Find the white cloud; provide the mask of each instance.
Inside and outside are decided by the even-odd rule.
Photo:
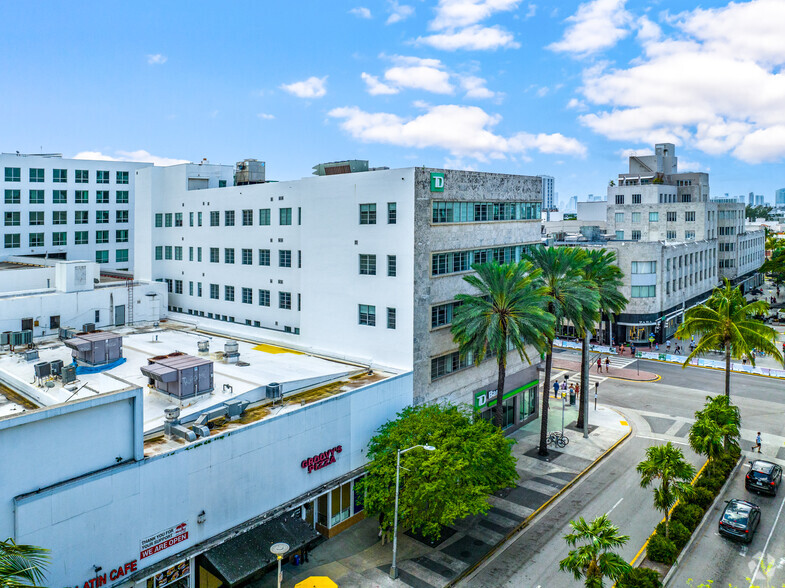
[[[353,14],[359,18],[368,19],[372,18],[371,10],[366,7],[356,7],[349,10],[349,14]]]
[[[114,156],[105,154],[97,151],[83,151],[73,156],[74,159],[109,161],[122,161],[152,163],[158,166],[167,166],[185,163],[190,163],[186,160],[167,158],[153,155],[144,150],[130,151],[125,151],[117,150]]]
[[[486,26],[478,24],[496,13],[510,11],[517,8],[521,0],[440,0],[435,12],[435,17],[429,22],[429,30],[438,32],[427,36],[416,38],[415,43],[428,45],[438,49],[452,51],[460,49],[471,50],[495,50],[499,48],[517,48],[521,45],[516,42],[513,35],[499,26]],[[529,5],[530,13],[533,5]]]
[[[403,21],[410,17],[416,12],[413,6],[399,4],[396,0],[388,1],[390,14],[386,22],[388,25]]]
[[[579,111],[584,111],[588,108],[584,101],[580,100],[576,98],[571,98],[568,102],[566,107],[569,109],[573,109]]]
[[[637,149],[631,148],[622,149],[616,152],[622,160],[627,161],[630,156],[647,156],[655,154],[650,148],[645,148]]]
[[[276,118],[273,114],[265,113],[259,113],[258,112],[257,117],[262,120],[272,120]]]
[[[313,76],[305,80],[289,84],[284,84],[279,87],[284,90],[295,96],[302,98],[322,98],[326,93],[326,84],[327,76],[320,78]]]
[[[161,54],[151,54],[147,56],[147,60],[148,64],[153,65],[161,65],[167,62],[167,57]]]
[[[361,76],[366,85],[368,94],[379,95],[396,94],[405,89],[421,90],[436,94],[454,94],[456,82],[466,92],[464,97],[475,99],[489,99],[498,95],[486,87],[486,80],[478,76],[461,74],[449,71],[443,63],[438,59],[396,55],[390,56],[381,55],[394,63],[383,73],[384,81],[376,76],[363,72]]]
[[[678,161],[678,170],[681,172],[709,172],[710,168],[698,162],[693,161],[685,159],[679,156]]]
[[[580,5],[576,13],[566,19],[570,24],[560,41],[551,44],[546,47],[554,52],[566,52],[581,56],[586,56],[611,47],[628,35],[632,16],[625,8],[626,0],[594,0]]]
[[[529,4],[527,8],[527,11],[524,17],[525,20],[532,18],[536,15],[537,9],[537,5],[533,4]]]
[[[785,19],[785,3],[780,0],[753,0],[708,10],[700,8],[664,19],[674,30],[666,35],[655,23],[639,23],[638,41],[642,44],[642,53],[625,67],[614,68],[601,64],[585,70],[582,91],[586,102],[591,103],[596,111],[581,116],[580,120],[594,131],[612,139],[647,143],[674,142],[714,155],[729,153],[742,160],[752,163],[785,160],[785,76],[785,35],[781,34]]]
[[[495,97],[496,93],[485,87],[486,81],[485,79],[475,76],[463,76],[459,79],[461,86],[466,92],[465,96],[468,98],[481,99],[489,99]]]
[[[454,157],[467,157],[482,161],[490,159],[501,159],[518,154],[523,155],[530,150],[537,150],[544,153],[562,153],[584,156],[587,149],[577,140],[558,134],[532,134],[523,132],[507,137],[494,133],[491,129],[500,123],[501,117],[487,112],[476,106],[439,105],[428,108],[424,114],[408,119],[389,113],[370,113],[355,107],[335,108],[328,115],[339,120],[341,128],[355,138],[364,142],[388,144],[412,148],[437,148],[446,150]]]
[[[429,25],[430,30],[444,30],[470,26],[485,20],[497,12],[508,11],[516,9],[521,0],[440,0],[436,10],[436,15]]]
[[[397,94],[400,90],[397,88],[392,87],[380,81],[376,76],[363,72],[360,76],[366,84],[368,93],[371,95],[384,95]]]
[[[516,42],[512,34],[498,26],[488,27],[473,25],[459,30],[419,37],[415,41],[416,43],[428,45],[437,49],[451,51],[462,49],[469,50],[495,50],[499,48],[519,48],[520,44]]]
[[[544,97],[549,93],[550,89],[549,87],[545,86],[538,88],[536,95],[541,98]]]

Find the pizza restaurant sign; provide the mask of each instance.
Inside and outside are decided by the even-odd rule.
[[[301,468],[306,469],[308,474],[325,467],[336,462],[336,454],[342,453],[342,446],[338,445],[311,457],[305,459],[301,461]]]

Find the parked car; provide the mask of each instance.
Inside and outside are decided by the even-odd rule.
[[[782,469],[779,465],[763,460],[750,461],[750,468],[745,479],[745,488],[751,491],[776,495],[782,479]]]
[[[736,499],[726,501],[726,506],[720,517],[718,529],[720,534],[749,543],[752,541],[756,530],[760,522],[761,514],[760,508],[756,505],[747,501]]]

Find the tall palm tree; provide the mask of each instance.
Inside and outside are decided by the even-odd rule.
[[[531,262],[523,261],[500,265],[496,262],[473,265],[476,275],[467,275],[463,279],[477,290],[476,294],[459,294],[455,298],[462,303],[455,312],[451,330],[455,342],[459,344],[461,358],[470,354],[475,364],[479,364],[488,354],[496,357],[498,369],[497,391],[494,423],[501,428],[503,424],[503,400],[508,352],[511,348],[517,351],[521,358],[531,363],[526,351],[526,345],[533,345],[538,352],[544,351],[547,340],[553,338],[555,319],[544,309],[547,301],[545,287],[538,282],[542,271],[533,269]]]
[[[575,325],[586,324],[595,317],[599,306],[599,296],[595,288],[583,275],[583,270],[588,260],[585,249],[565,247],[547,247],[537,246],[530,251],[529,257],[534,266],[542,272],[537,281],[546,288],[547,298],[547,311],[556,318],[556,331],[565,319]],[[548,413],[554,334],[547,337],[545,376],[542,401],[540,441],[538,455],[547,456]]]
[[[619,555],[610,550],[621,547],[629,541],[629,536],[620,535],[617,527],[613,525],[607,515],[601,515],[589,523],[581,516],[578,521],[570,521],[573,532],[568,534],[564,538],[568,545],[572,547],[579,543],[586,543],[571,551],[566,558],[560,561],[559,566],[560,570],[572,573],[576,580],[585,579],[585,587],[599,588],[603,587],[603,578],[608,578],[615,581],[629,571],[630,565]]]
[[[685,460],[682,451],[668,442],[667,444],[648,447],[646,451],[646,459],[638,464],[637,470],[641,475],[641,488],[648,488],[654,480],[660,480],[660,485],[654,489],[654,507],[664,513],[666,525],[666,539],[668,536],[669,512],[678,499],[690,496],[692,489],[690,484],[695,474],[695,468]]]
[[[680,326],[675,336],[680,339],[688,339],[694,335],[699,335],[700,339],[683,364],[685,368],[693,358],[713,350],[725,348],[725,394],[729,399],[730,389],[731,358],[749,357],[751,365],[755,366],[755,359],[751,352],[755,349],[770,354],[782,362],[783,358],[776,344],[776,331],[753,317],[763,315],[769,308],[768,303],[762,300],[748,303],[739,288],[733,288],[726,277],[724,287],[716,287],[706,303],[690,308],[685,314],[685,320]]]
[[[583,271],[585,279],[594,285],[598,293],[599,299],[599,320],[601,325],[602,316],[620,313],[625,307],[628,301],[621,292],[623,273],[616,264],[616,252],[600,249],[592,249],[587,251],[588,261]],[[588,401],[589,360],[589,340],[593,329],[588,326],[593,326],[593,321],[584,327],[582,341],[581,379],[577,428],[584,428],[585,405]]]
[[[34,546],[17,544],[10,538],[5,541],[0,541],[0,588],[28,588],[42,585],[45,579],[44,572],[49,560],[48,550]]]

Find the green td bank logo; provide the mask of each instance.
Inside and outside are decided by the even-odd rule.
[[[436,172],[430,174],[430,192],[444,192],[444,173],[434,173]]]

